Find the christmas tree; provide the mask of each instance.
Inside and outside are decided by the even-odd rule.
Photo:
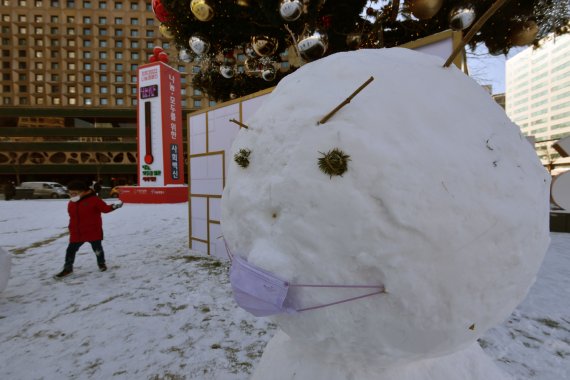
[[[219,101],[246,95],[271,86],[303,64],[337,52],[366,48],[386,48],[398,46],[451,28],[469,34],[471,28],[477,29],[468,42],[472,49],[483,43],[491,54],[507,54],[513,46],[538,45],[547,34],[561,35],[569,31],[570,14],[567,0],[316,0],[152,0],[153,10],[161,24],[160,29],[163,34],[174,41],[183,62],[198,62],[201,69],[193,78],[194,87],[203,91],[212,99]],[[246,54],[243,73],[236,69],[236,54]],[[479,22],[484,15],[488,16],[483,23]]]

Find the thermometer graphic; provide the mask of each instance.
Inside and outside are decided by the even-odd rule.
[[[151,132],[152,123],[151,122],[151,101],[146,101],[145,104],[145,151],[144,162],[147,164],[151,164],[154,160],[152,155]]]

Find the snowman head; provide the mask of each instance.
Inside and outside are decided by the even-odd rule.
[[[509,315],[530,288],[548,244],[548,200],[549,178],[528,142],[501,109],[479,85],[455,68],[443,68],[439,58],[403,49],[383,49],[336,54],[306,65],[282,81],[237,136],[232,149],[235,156],[222,199],[222,225],[224,236],[232,252],[253,265],[291,283],[341,285],[385,285],[385,292],[324,308],[272,316],[283,331],[293,338],[332,352],[369,353],[381,360],[407,360],[446,354],[468,344]],[[360,296],[370,291],[364,289],[291,287],[285,301],[295,310]],[[375,79],[325,124],[317,123],[372,75]]]

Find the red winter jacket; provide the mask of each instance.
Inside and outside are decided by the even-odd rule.
[[[70,201],[68,204],[68,211],[70,218],[69,226],[70,238],[70,242],[74,243],[79,242],[87,242],[101,240],[103,239],[103,234],[101,213],[107,213],[113,211],[113,208],[100,199],[94,192],[90,191],[89,193],[81,197],[80,201],[74,202]]]

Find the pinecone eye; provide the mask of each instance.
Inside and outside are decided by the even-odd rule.
[[[318,166],[321,171],[331,177],[334,175],[342,176],[348,169],[348,161],[350,161],[350,156],[345,154],[343,151],[337,148],[334,148],[326,153],[318,152],[323,156],[318,158]]]
[[[237,164],[243,168],[247,168],[249,165],[249,157],[251,153],[251,149],[245,149],[241,148],[234,156],[234,160]]]

